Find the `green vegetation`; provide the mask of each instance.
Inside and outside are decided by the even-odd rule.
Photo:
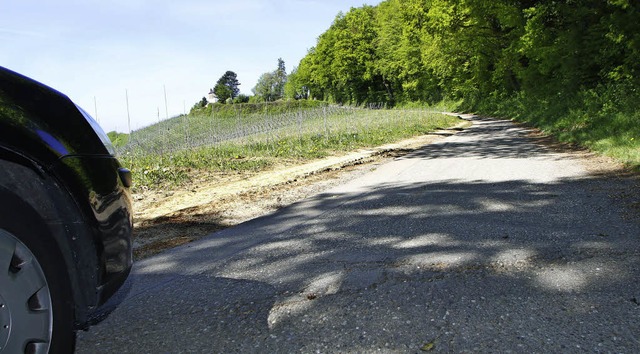
[[[207,122],[212,116],[214,119],[221,118],[225,118],[250,115],[255,114],[261,114],[274,115],[315,109],[329,106],[328,102],[304,100],[296,101],[284,101],[272,102],[250,103],[238,104],[232,105],[212,104],[192,112],[191,116],[200,118]],[[159,124],[165,124],[165,121]],[[179,117],[173,119],[179,119]]]
[[[259,171],[273,166],[318,158],[366,147],[370,147],[429,132],[435,129],[452,126],[459,121],[455,118],[420,109],[406,110],[375,110],[335,106],[330,106],[325,103],[309,101],[294,101],[265,104],[213,105],[189,115],[174,118],[132,133],[130,143],[119,150],[121,161],[132,169],[135,187],[164,188],[188,182],[197,171]]]
[[[259,102],[272,102],[284,98],[285,87],[287,80],[287,76],[285,67],[285,63],[280,57],[278,60],[278,66],[275,71],[262,74],[256,85],[252,90],[254,94],[254,101]]]
[[[483,0],[387,0],[376,6],[363,6],[338,15],[331,26],[318,40],[291,75],[285,91],[290,98],[313,98],[337,103],[359,105],[382,102],[389,106],[432,104],[443,101],[460,102],[459,109],[513,118],[532,123],[566,141],[578,143],[620,159],[635,168],[640,168],[640,113],[638,109],[640,92],[640,2],[627,0],[545,0],[541,1]]]
[[[287,77],[283,60],[279,59],[277,69],[262,76],[253,90],[255,96],[238,95],[236,74],[228,70],[212,90],[222,102],[211,105],[204,98],[195,104],[189,115],[182,115],[126,135],[109,134],[126,164],[133,168],[136,185],[160,188],[189,181],[193,171],[206,170],[228,171],[265,169],[278,164],[321,157],[344,151],[381,144],[451,125],[455,119],[431,113],[425,107],[463,110],[517,119],[533,124],[565,141],[580,144],[614,157],[640,171],[640,162],[640,2],[627,0],[545,0],[539,1],[485,0],[385,0],[377,6],[363,6],[338,15],[328,30],[319,37],[316,44]],[[373,110],[343,106],[396,108]]]
[[[219,79],[216,84],[211,90],[217,99],[219,103],[227,103],[227,101],[231,101],[239,95],[239,90],[238,86],[241,85],[237,79],[237,74],[232,71],[226,71]]]
[[[112,132],[107,133],[107,135],[115,148],[120,148],[126,145],[129,141],[129,134],[123,133],[119,133],[115,131],[110,131]]]

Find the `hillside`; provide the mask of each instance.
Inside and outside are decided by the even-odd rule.
[[[127,144],[119,147],[118,152],[124,164],[132,169],[135,189],[170,189],[189,183],[200,173],[225,173],[230,174],[260,171],[284,164],[298,163],[388,143],[420,135],[455,124],[456,118],[437,113],[430,109],[369,109],[328,104],[324,102],[303,100],[260,104],[211,105],[202,109],[196,109],[189,114],[169,119],[131,133]]]

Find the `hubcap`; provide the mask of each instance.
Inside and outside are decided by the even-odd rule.
[[[44,273],[39,263],[26,245],[11,234],[0,229],[0,350],[1,354],[10,353],[22,353],[26,352],[47,353],[50,345],[52,334],[53,317],[50,293]]]
[[[8,341],[9,336],[11,327],[11,315],[4,299],[0,294],[0,352],[5,347]]]

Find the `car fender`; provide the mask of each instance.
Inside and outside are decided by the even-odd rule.
[[[68,271],[75,308],[75,315],[76,327],[84,328],[92,310],[98,305],[99,297],[97,290],[100,280],[95,276],[98,263],[96,248],[91,233],[77,208],[75,203],[61,185],[47,174],[43,168],[27,158],[19,154],[0,147],[0,203],[11,206],[12,215],[2,215],[0,219],[9,217],[22,218],[26,221],[41,223],[41,227],[46,228],[48,234],[56,244]],[[88,284],[91,286],[80,286],[80,284]]]

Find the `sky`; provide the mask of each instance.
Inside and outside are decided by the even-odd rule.
[[[378,4],[381,0],[102,0],[62,0],[52,1],[30,0],[0,0],[0,65],[30,77],[62,92],[96,118],[105,131],[129,132],[153,124],[159,120],[185,113],[210,90],[227,70],[237,73],[241,93],[249,95],[261,74],[276,70],[278,57],[283,59],[288,73],[305,56],[309,48],[315,46],[318,36],[328,29],[339,12],[348,12],[350,8]]]

